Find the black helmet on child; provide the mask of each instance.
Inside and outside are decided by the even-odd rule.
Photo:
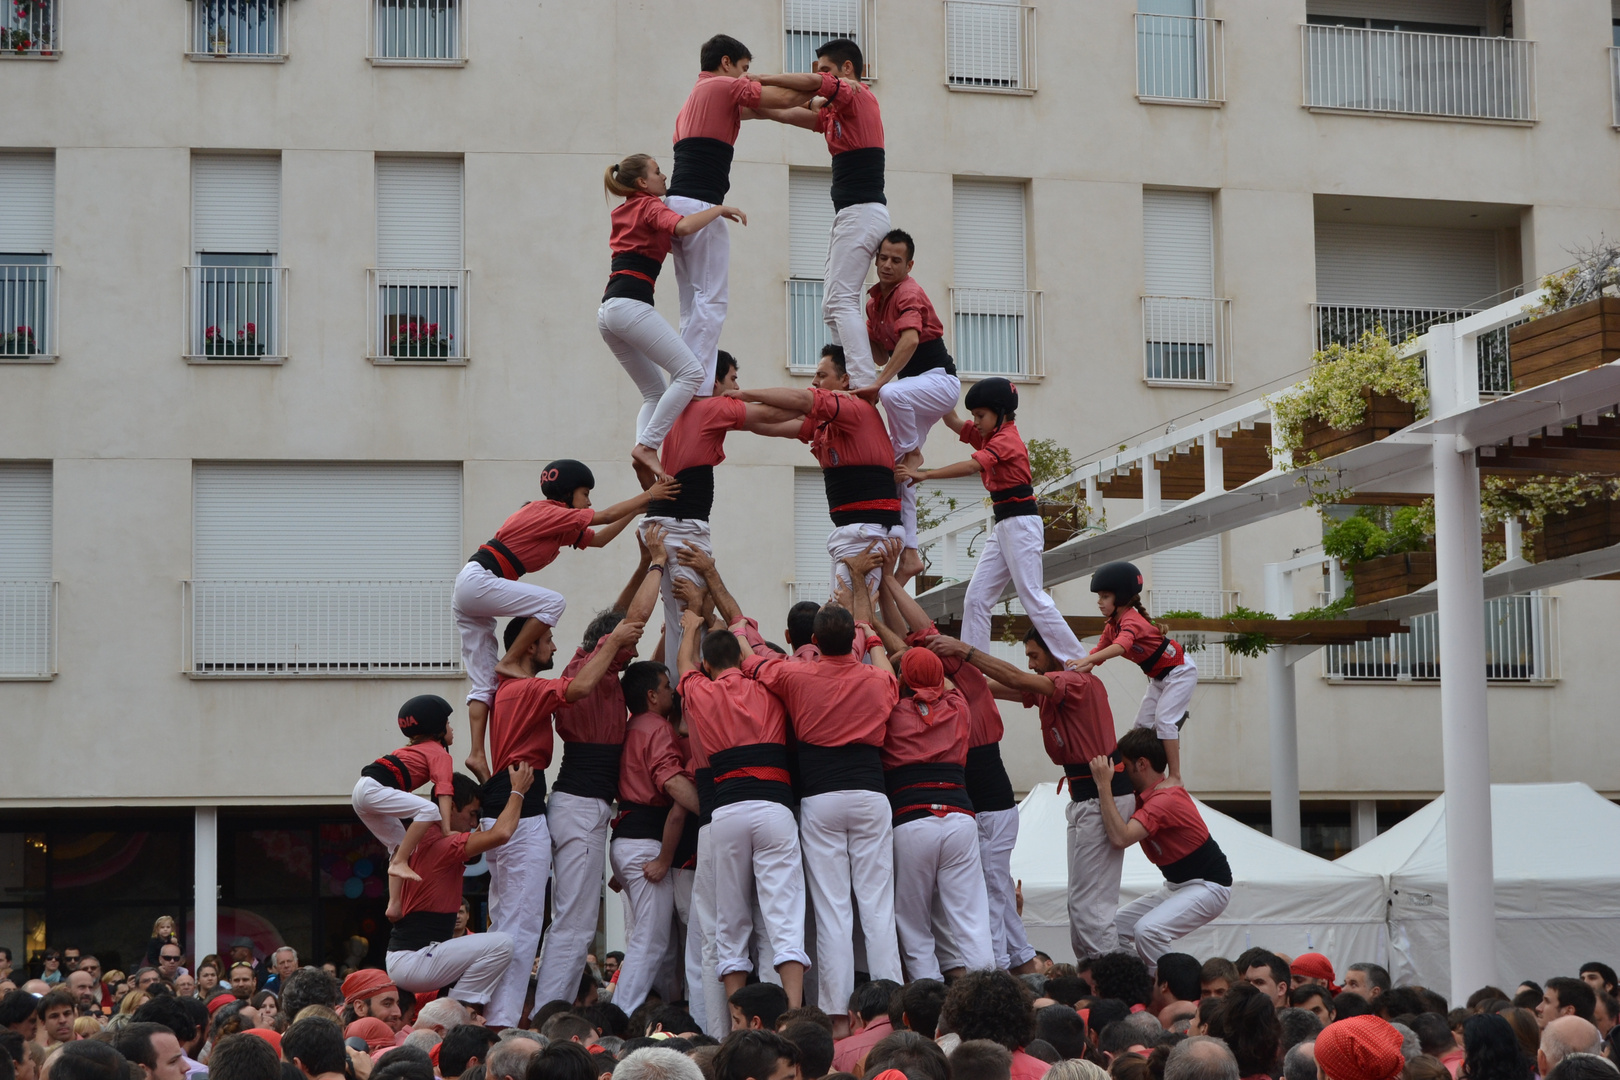
[[[1134,564],[1124,561],[1116,561],[1104,565],[1094,572],[1090,582],[1090,591],[1094,593],[1111,593],[1115,598],[1116,604],[1122,604],[1139,595],[1142,591],[1143,577],[1140,571]]]
[[[445,734],[453,707],[441,696],[428,694],[415,696],[400,708],[398,721],[401,732],[408,737],[426,736],[431,737]]]
[[[595,485],[594,475],[588,466],[574,459],[559,459],[547,465],[541,475],[541,491],[547,499],[571,504],[574,491],[581,487],[593,489]]]
[[[981,380],[973,385],[966,394],[965,405],[970,411],[977,408],[983,408],[991,411],[1004,418],[1010,413],[1016,412],[1018,405],[1016,386],[1005,378],[995,377]]]

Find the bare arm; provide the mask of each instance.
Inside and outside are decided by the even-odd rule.
[[[594,530],[592,539],[588,546],[594,548],[604,547],[623,531],[633,518],[627,516]]]
[[[661,839],[660,851],[656,857],[643,865],[642,873],[647,880],[656,883],[661,882],[669,870],[684,827],[686,813],[683,807],[677,803],[671,807],[667,815]]]
[[[695,213],[683,216],[674,228],[674,236],[686,236],[701,230],[717,218],[722,217],[747,225],[746,214],[738,208],[727,205],[716,205]]]
[[[616,599],[612,611],[628,612],[635,595],[648,573],[652,558],[648,545],[642,537],[638,536],[638,545],[640,549],[640,559],[637,567]]]
[[[512,788],[507,803],[491,829],[478,831],[470,835],[465,850],[470,859],[508,841],[514,833],[519,821],[525,794],[532,784],[534,775],[532,767],[523,761],[511,766],[509,770]]]
[[[806,107],[782,108],[761,108],[752,109],[755,118],[773,120],[777,122],[812,130],[816,127],[817,113]]]
[[[921,338],[916,330],[908,328],[899,335],[895,349],[888,354],[875,382],[856,391],[858,395],[870,401],[877,401],[879,388],[896,377],[905,367],[915,352]],[[882,350],[873,342],[873,351],[875,358]]]
[[[703,633],[703,618],[697,613],[689,609],[682,615],[681,625],[682,635],[678,651],[677,669],[679,677],[700,668],[699,659],[700,646]]]
[[[959,435],[963,427],[965,427],[968,421],[954,408],[943,416],[942,420],[951,431]]]
[[[746,405],[747,412],[744,429],[752,431],[756,430],[756,426],[792,421],[796,422],[803,416],[802,412],[756,403]]]
[[[590,524],[594,526],[605,526],[641,513],[651,502],[670,499],[679,493],[679,483],[672,478],[662,478],[638,495],[595,512]]]
[[[982,468],[977,460],[971,458],[938,468],[912,468],[902,465],[896,466],[896,473],[905,477],[915,483],[920,483],[932,480],[973,476],[981,472]]]
[[[814,409],[815,401],[814,391],[807,388],[783,387],[766,387],[762,388],[728,391],[726,395],[746,402],[767,405],[787,412],[794,416],[802,416],[808,414]]]
[[[781,88],[800,94],[809,95],[819,91],[823,83],[822,73],[788,73],[747,76],[757,82],[764,88]],[[762,89],[762,95],[767,91]]]
[[[756,425],[748,428],[751,432],[765,436],[798,440],[802,427],[802,420],[791,420],[782,422]]]
[[[566,702],[573,703],[581,700],[592,693],[610,668],[614,658],[620,650],[634,644],[640,637],[645,623],[625,618],[599,646],[586,664],[570,682],[565,694]]]
[[[703,577],[706,588],[725,625],[730,626],[744,616],[739,606],[723,582],[713,558],[705,553],[686,545],[677,555],[677,559],[681,564],[695,571]]]
[[[1109,840],[1114,847],[1123,849],[1141,841],[1148,836],[1147,828],[1134,819],[1125,820],[1111,798],[1098,799],[1104,826]],[[1113,763],[1109,756],[1103,755],[1089,761],[1090,771],[1099,791],[1107,791],[1114,775]]]
[[[665,783],[664,790],[678,807],[682,807],[688,812],[695,814],[700,812],[697,791],[694,782],[683,774],[676,774]]]
[[[921,630],[932,625],[932,621],[912,596],[906,593],[899,581],[886,572],[881,584],[883,604],[886,618],[892,613],[900,622],[898,629],[902,628],[908,632]]]
[[[759,110],[780,110],[796,108],[805,105],[819,87],[819,83],[805,90],[783,85],[762,85],[760,105],[746,111],[754,115],[744,117],[745,119],[759,117]]]
[[[989,678],[1011,691],[1034,694],[1045,697],[1057,694],[1057,685],[1047,676],[1021,670],[1011,664],[976,649],[957,639],[942,634],[929,639],[928,647],[939,655],[959,657],[978,668]]]
[[[658,604],[663,576],[668,573],[666,549],[663,530],[657,524],[649,524],[646,530],[646,549],[648,553],[646,568],[641,574],[637,586],[626,605],[616,610],[625,611],[627,621],[645,623]]]

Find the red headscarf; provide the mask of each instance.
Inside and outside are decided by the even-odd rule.
[[[1338,1021],[1329,1025],[1317,1036],[1314,1049],[1317,1061],[1328,1080],[1394,1080],[1401,1076],[1405,1066],[1402,1035],[1388,1022],[1370,1014]]]
[[[388,990],[398,990],[386,972],[380,969],[361,969],[351,973],[343,981],[341,989],[347,1006],[362,1000],[368,1000]]]
[[[1290,966],[1290,974],[1302,976],[1324,983],[1327,987],[1330,994],[1336,995],[1341,989],[1334,981],[1335,975],[1331,962],[1323,954],[1312,952],[1299,955]]]
[[[907,686],[912,690],[915,698],[924,705],[931,705],[942,697],[945,691],[943,684],[944,678],[943,664],[938,656],[926,648],[910,648],[903,653],[900,660],[900,673]]]
[[[369,1050],[374,1051],[392,1048],[395,1044],[395,1033],[385,1021],[375,1017],[365,1017],[354,1021],[344,1031],[345,1037],[358,1037],[365,1040]]]

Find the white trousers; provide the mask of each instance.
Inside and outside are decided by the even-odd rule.
[[[363,776],[357,781],[351,797],[352,806],[363,824],[391,854],[398,848],[404,837],[406,827],[401,823],[403,819],[428,822],[441,821],[442,817],[436,802],[410,792],[388,787],[370,777]]]
[[[877,371],[871,352],[864,312],[865,280],[882,239],[891,229],[887,205],[878,203],[859,203],[837,211],[831,228],[824,277],[823,317],[833,343],[843,346],[851,390],[867,386],[876,381]],[[847,1002],[838,1009],[847,1008]]]
[[[694,519],[679,519],[660,516],[648,516],[643,521],[640,534],[644,540],[646,526],[658,524],[665,532],[666,570],[661,576],[660,591],[664,610],[665,628],[665,655],[670,667],[675,668],[671,658],[677,657],[681,638],[681,605],[673,593],[674,579],[680,578],[694,582],[700,590],[705,586],[701,575],[678,562],[677,555],[683,546],[692,548],[712,557],[710,521]]]
[[[1014,808],[995,811],[979,812],[976,818],[980,857],[986,886],[991,947],[995,955],[995,967],[1003,969],[1017,967],[1034,958],[1035,951],[1028,941],[1025,929],[1017,909],[1014,880],[1010,872],[1010,857],[1016,843],[1019,826],[1018,809]]]
[[[700,827],[698,838],[698,856],[692,891],[691,916],[687,925],[688,1008],[701,1030],[713,1037],[723,1040],[730,1029],[729,1013],[723,985],[716,975],[717,947],[715,936],[716,908],[715,881],[711,824]],[[693,956],[697,961],[697,969],[693,968]]]
[[[551,841],[545,815],[521,818],[511,840],[486,852],[485,860],[490,872],[488,900],[491,929],[508,937],[512,943],[511,961],[497,984],[485,1012],[486,1022],[496,1027],[514,1027],[519,1024],[534,960],[538,953],[544,918],[546,889],[551,863]],[[482,818],[481,827],[486,830],[494,828],[497,819]]]
[[[886,795],[869,791],[836,791],[805,797],[800,805],[800,828],[807,882],[815,917],[818,974],[818,1006],[833,1015],[848,1008],[848,999],[854,988],[854,926],[857,915],[864,938],[870,977],[904,982],[894,917],[894,857],[890,807]]]
[[[930,816],[893,828],[896,927],[907,980],[923,978],[941,979],[933,915],[936,909],[943,919],[942,934],[967,970],[983,970],[995,967],[984,877],[979,859],[977,831],[971,814],[948,813],[941,817]],[[933,904],[937,890],[939,905]]]
[[[903,526],[887,526],[865,523],[836,526],[829,535],[827,544],[831,565],[831,581],[835,590],[838,583],[851,584],[849,570],[843,560],[863,554],[872,541],[903,537]],[[866,583],[869,590],[876,591],[881,581],[881,570],[874,570],[866,575]]]
[[[1098,800],[1089,799],[1067,804],[1068,909],[1072,947],[1077,957],[1101,955],[1118,950],[1119,945],[1115,922],[1122,874],[1124,851],[1111,843],[1105,830]],[[1134,795],[1112,796],[1122,817],[1128,821],[1134,810]]]
[[[880,388],[879,393],[897,462],[923,445],[931,428],[957,405],[961,390],[959,378],[940,369],[933,369],[913,377],[893,379]],[[903,527],[906,548],[916,548],[916,502],[918,493],[916,485],[902,482],[899,486]]]
[[[644,401],[637,418],[637,443],[657,450],[683,409],[703,385],[704,369],[684,342],[652,305],[626,297],[611,297],[599,307],[598,328],[603,339],[640,390]],[[670,380],[666,386],[665,372]]]
[[[670,937],[670,943],[656,984],[674,999],[686,999],[690,1003],[700,985],[699,980],[692,977],[693,961],[686,947],[687,931],[692,918],[692,897],[695,878],[695,870],[674,868],[669,872],[674,884],[675,915]],[[679,992],[684,987],[691,987],[684,993]],[[702,1030],[701,1019],[697,1030]],[[700,1019],[693,1013],[694,1020]]]
[[[585,966],[585,958],[596,933],[604,885],[605,860],[611,811],[605,800],[553,791],[548,798],[547,821],[552,843],[552,920],[546,936],[536,987],[536,1009],[553,1000],[575,1001]]]
[[[670,941],[675,905],[675,883],[670,873],[658,882],[649,881],[643,874],[644,866],[657,857],[661,849],[661,841],[645,839],[619,839],[611,842],[610,855],[613,871],[623,886],[634,914],[614,995],[615,1003],[628,1014],[641,1005],[653,987]],[[673,987],[660,987],[666,1000],[673,1000]]]
[[[1044,542],[1043,520],[1038,514],[1011,517],[996,523],[985,544],[966,591],[962,627],[962,640],[982,651],[989,652],[992,609],[1010,579],[1021,604],[1049,650],[1061,662],[1084,655],[1080,643],[1043,586],[1044,574],[1041,556]]]
[[[391,951],[386,954],[384,969],[401,992],[418,993],[437,989],[453,984],[451,996],[463,1002],[486,1003],[491,1000],[497,986],[512,960],[512,941],[505,933],[493,932],[472,934],[433,944],[417,951]]]
[[[1190,701],[1197,684],[1198,674],[1196,665],[1191,656],[1187,656],[1183,664],[1171,669],[1162,680],[1150,679],[1135,721],[1135,726],[1151,728],[1163,740],[1178,740],[1180,733],[1178,723],[1189,711]]]
[[[753,800],[715,808],[709,828],[710,849],[715,868],[717,964],[713,970],[718,976],[754,970],[749,948],[751,935],[760,930],[768,938],[773,966],[793,960],[808,966],[810,959],[804,945],[805,884],[798,828],[788,807],[774,802]],[[756,925],[750,896],[756,888],[765,926]]]
[[[1175,941],[1212,921],[1226,909],[1230,899],[1230,888],[1207,880],[1195,879],[1182,883],[1167,882],[1158,890],[1138,898],[1119,910],[1115,922],[1120,945],[1132,946],[1151,972],[1155,972],[1158,959],[1168,952]]]
[[[729,227],[725,218],[717,218],[696,233],[673,237],[671,252],[679,291],[681,338],[703,369],[703,381],[695,396],[711,396],[717,365],[717,352],[728,304],[729,254]],[[667,207],[687,217],[716,205],[684,196],[668,196],[665,200]]]
[[[463,661],[473,685],[467,700],[491,704],[496,686],[495,668],[500,658],[495,631],[497,617],[532,617],[554,627],[565,612],[566,601],[562,595],[543,586],[505,579],[477,563],[469,562],[459,572],[454,585],[452,611],[461,638]]]

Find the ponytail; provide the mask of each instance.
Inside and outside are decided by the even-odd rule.
[[[640,153],[630,155],[621,161],[607,167],[604,173],[604,187],[607,195],[625,198],[637,193],[640,189],[636,182],[648,176],[654,159],[649,155]]]

